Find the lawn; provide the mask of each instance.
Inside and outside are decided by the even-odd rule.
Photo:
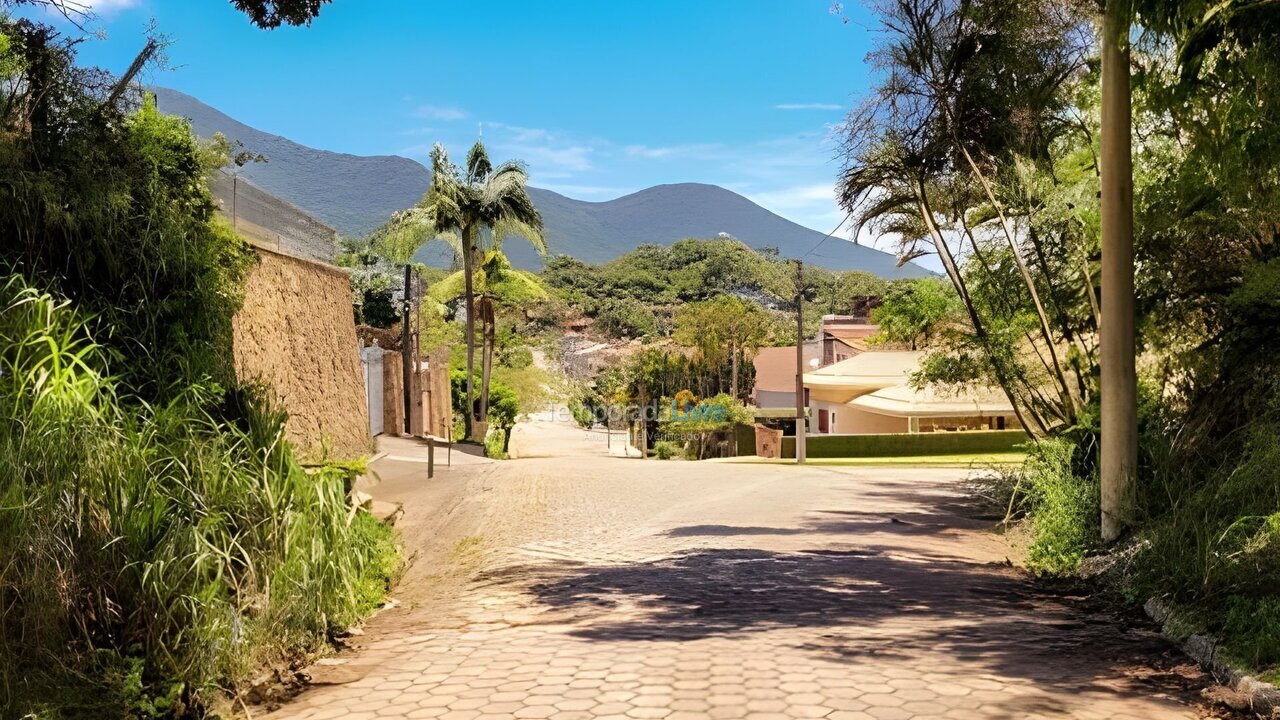
[[[1019,452],[943,455],[833,458],[811,458],[806,460],[806,465],[853,467],[861,466],[928,467],[973,467],[978,468],[994,465],[1017,465],[1025,462],[1026,454]],[[762,464],[795,465],[794,459],[771,459],[752,456],[722,459],[718,462]]]

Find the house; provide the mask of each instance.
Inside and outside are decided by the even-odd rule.
[[[755,383],[752,395],[753,404],[759,409],[780,408],[796,408],[795,398],[797,374],[795,345],[788,347],[768,347],[760,349],[753,360],[755,371]],[[821,366],[822,347],[818,341],[808,341],[804,346],[805,369],[815,369]]]
[[[1019,428],[1013,408],[1005,396],[995,389],[965,389],[952,392],[931,388],[916,389],[910,386],[910,378],[919,368],[924,353],[916,351],[878,351],[872,350],[805,373],[804,383],[809,402],[810,414],[809,432],[819,435],[928,432],[963,430],[999,430]]]
[[[822,319],[818,339],[822,347],[821,366],[825,366],[846,360],[867,350],[869,339],[880,331],[878,325],[870,323],[865,316],[824,315]]]

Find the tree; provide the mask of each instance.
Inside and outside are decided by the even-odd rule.
[[[476,307],[482,323],[482,370],[479,421],[488,422],[491,376],[496,337],[496,312],[499,306],[519,306],[546,299],[548,294],[539,277],[534,273],[513,268],[499,246],[485,252],[476,270],[473,287],[477,300]],[[433,300],[443,303],[465,295],[466,281],[462,270],[445,278],[430,289],[429,294]]]
[[[231,0],[236,8],[248,15],[251,21],[260,28],[269,29],[276,28],[283,24],[294,25],[308,25],[320,12],[323,5],[331,0]]]
[[[689,346],[697,348],[700,360],[709,366],[718,368],[728,364],[731,368],[730,393],[735,399],[739,398],[740,363],[769,341],[771,323],[767,313],[757,305],[733,296],[722,295],[710,300],[685,305],[677,312],[675,340]]]
[[[972,334],[971,349],[987,357],[991,378],[1002,388],[1026,426],[1043,430],[1076,424],[1088,389],[1090,347],[1077,335],[1073,309],[1061,305],[1057,287],[1086,285],[1086,277],[1056,277],[1043,228],[1036,223],[1042,200],[1020,181],[1016,169],[1027,164],[1053,178],[1054,151],[1064,138],[1079,131],[1072,119],[1071,96],[1086,69],[1090,24],[1071,3],[1048,0],[895,0],[880,5],[885,38],[872,56],[883,76],[875,94],[847,120],[846,170],[841,180],[840,199],[860,228],[867,225],[900,238],[903,261],[936,251],[968,317]],[[974,285],[1007,275],[1006,267],[1014,269],[1018,284],[988,303],[973,294]],[[1026,355],[1039,361],[1051,387],[1045,390],[1038,369],[1026,366],[1020,353],[1010,352],[1009,341],[1023,345]],[[1054,226],[1048,239],[1076,239],[1075,231]],[[1068,373],[1063,355],[1082,365]],[[1029,328],[1020,321],[1023,315],[1036,321]],[[990,243],[999,237],[1003,250]]]
[[[1129,39],[1132,17],[1131,0],[1105,0],[1102,27],[1102,82],[1100,159],[1102,226],[1102,293],[1100,337],[1101,365],[1101,533],[1104,540],[1114,541],[1129,522],[1136,479],[1138,443],[1137,416],[1137,383],[1135,365],[1135,327],[1131,92]]]
[[[922,278],[894,284],[884,296],[882,305],[875,309],[871,316],[872,321],[880,326],[877,339],[887,342],[905,344],[915,350],[930,344],[931,338],[936,338],[940,329],[955,319],[959,312],[959,301],[953,289],[934,278]]]
[[[546,243],[542,233],[542,219],[527,192],[528,172],[519,161],[509,161],[494,167],[482,142],[477,141],[469,151],[465,171],[452,163],[442,145],[436,144],[432,151],[432,185],[416,207],[399,213],[375,233],[374,244],[383,256],[405,263],[425,242],[436,239],[447,242],[462,259],[465,286],[467,370],[467,407],[474,408],[475,331],[476,307],[473,283],[476,265],[481,261],[482,244],[514,235],[525,238],[542,254],[546,253]],[[468,435],[472,434],[473,424],[479,419],[470,408],[466,415]]]
[[[249,17],[252,23],[263,29],[275,29],[283,24],[294,25],[308,25],[319,13],[322,7],[332,0],[230,0],[234,6]],[[87,0],[0,0],[0,7],[28,5],[49,8],[69,19],[75,21],[92,16],[92,4]]]

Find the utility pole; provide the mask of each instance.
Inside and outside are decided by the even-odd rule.
[[[796,435],[795,450],[797,464],[804,464],[806,459],[805,412],[804,382],[803,377],[805,368],[804,362],[803,283],[803,260],[796,260],[796,310],[797,324],[796,347]]]
[[[1132,12],[1131,0],[1106,0],[1102,28],[1102,85],[1100,147],[1101,226],[1102,239],[1100,345],[1101,434],[1100,463],[1101,499],[1101,535],[1107,542],[1117,539],[1131,518],[1137,463],[1133,209],[1131,138],[1130,31]]]
[[[412,302],[412,267],[407,263],[405,267],[402,318],[402,372],[404,413],[403,430],[406,435],[411,435],[411,413],[412,409],[411,388],[414,367],[416,363],[412,347],[412,335],[410,323],[410,318]]]

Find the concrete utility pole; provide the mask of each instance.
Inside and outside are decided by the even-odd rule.
[[[411,390],[413,374],[416,365],[412,345],[412,333],[410,323],[412,300],[412,267],[406,263],[404,278],[404,295],[402,311],[402,366],[404,417],[403,428],[405,435],[411,435],[411,413],[412,409]]]
[[[1102,80],[1100,154],[1102,259],[1101,272],[1100,364],[1101,378],[1101,531],[1104,541],[1116,540],[1131,519],[1137,462],[1134,265],[1132,195],[1130,48],[1131,0],[1106,0],[1102,28]]]
[[[804,382],[803,377],[805,369],[804,356],[803,292],[803,261],[796,260],[796,296],[797,314],[796,373],[796,458],[797,464],[804,464],[806,459],[806,436],[805,429],[806,419],[805,415],[806,405],[804,395]]]

